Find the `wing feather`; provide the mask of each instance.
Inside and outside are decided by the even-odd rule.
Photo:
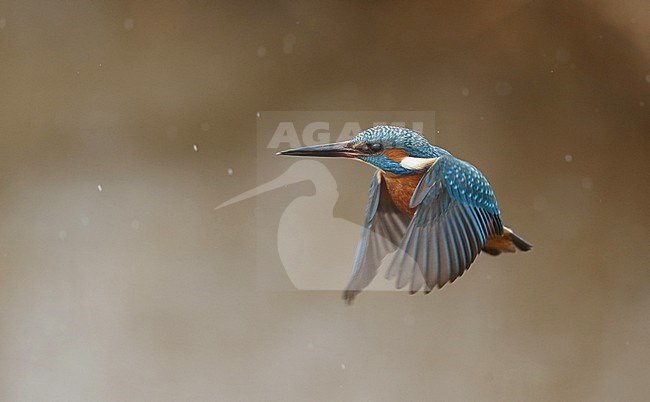
[[[343,293],[343,298],[347,303],[351,303],[356,295],[372,281],[383,259],[389,254],[397,249],[406,231],[410,219],[395,206],[381,177],[379,170],[374,176],[370,186],[368,203],[366,208],[363,231],[357,249],[352,276]]]
[[[427,292],[453,281],[463,274],[479,254],[489,237],[503,230],[496,201],[487,181],[476,168],[449,155],[443,155],[429,169],[416,188],[410,202],[411,207],[416,207],[415,215],[409,224],[399,248],[400,252],[396,253],[387,272],[387,279],[397,276],[396,287],[401,288],[410,282],[412,292],[419,290],[423,284]],[[418,283],[418,273],[421,273],[424,283]]]

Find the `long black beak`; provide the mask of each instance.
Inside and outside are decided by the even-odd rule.
[[[354,158],[360,155],[363,155],[363,152],[349,146],[347,142],[338,142],[340,143],[335,143],[320,145],[309,146],[291,149],[283,151],[277,153],[278,155],[297,156],[320,157],[333,157]]]

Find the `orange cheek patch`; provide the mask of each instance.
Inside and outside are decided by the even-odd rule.
[[[398,149],[387,149],[384,153],[385,156],[393,161],[397,162],[398,163],[403,159],[409,155],[404,150]]]

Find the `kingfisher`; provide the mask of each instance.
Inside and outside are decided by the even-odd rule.
[[[364,130],[348,141],[296,148],[278,152],[279,156],[334,157],[355,159],[370,165],[376,169],[371,182],[361,238],[357,250],[351,278],[343,293],[343,298],[348,305],[374,279],[383,260],[390,260],[384,277],[390,280],[395,279],[396,288],[401,289],[408,285],[409,293],[414,294],[421,290],[428,294],[435,288],[453,282],[467,270],[481,251],[495,256],[504,252],[529,251],[533,246],[503,224],[495,196],[486,178],[476,167],[451,155],[448,151],[432,145],[420,134],[407,128],[382,125]]]

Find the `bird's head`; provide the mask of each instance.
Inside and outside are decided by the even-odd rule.
[[[278,153],[280,155],[322,157],[333,157],[354,158],[369,164],[385,172],[400,175],[407,175],[420,172],[429,167],[435,158],[448,153],[442,149],[431,145],[426,139],[416,132],[406,128],[391,126],[377,126],[362,131],[350,140],[336,143],[303,147],[283,151]]]

